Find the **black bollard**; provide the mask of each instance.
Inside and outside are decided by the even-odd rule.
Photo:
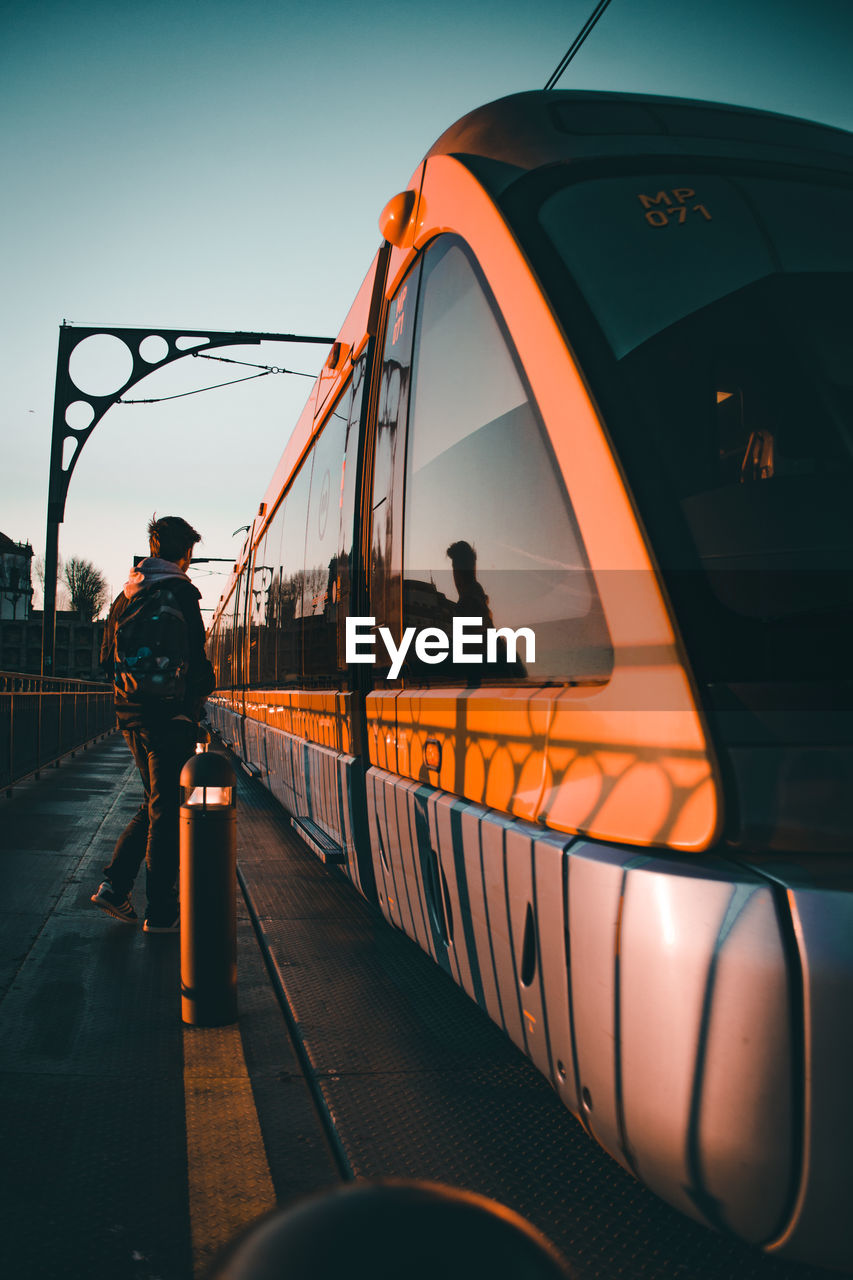
[[[180,907],[182,1019],[185,1024],[202,1027],[224,1026],[237,1020],[236,975],[236,777],[228,760],[218,753],[204,752],[191,757],[181,772],[180,847]]]
[[[474,1280],[478,1275],[503,1280],[570,1280],[577,1275],[551,1242],[515,1211],[477,1194],[433,1183],[385,1180],[352,1183],[267,1216],[224,1252],[209,1274],[209,1280],[357,1280]]]

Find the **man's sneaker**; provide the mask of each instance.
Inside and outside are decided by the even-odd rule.
[[[105,881],[100,886],[96,893],[92,895],[90,901],[99,907],[111,916],[126,923],[135,923],[138,917],[130,901],[129,894],[121,895],[117,894],[110,883]]]
[[[147,933],[164,934],[178,933],[179,929],[179,914],[176,907],[166,912],[149,912],[144,920],[143,931]]]

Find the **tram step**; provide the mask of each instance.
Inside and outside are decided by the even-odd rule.
[[[291,824],[298,833],[319,857],[324,863],[340,863],[346,860],[345,852],[326,832],[310,819],[295,816],[291,816]]]

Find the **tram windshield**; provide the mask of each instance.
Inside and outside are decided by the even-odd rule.
[[[612,430],[694,650],[705,678],[814,678],[849,651],[853,614],[853,236],[853,189],[778,178],[661,173],[606,178],[562,187],[539,206],[539,224],[589,305],[625,377],[634,412],[613,413]]]

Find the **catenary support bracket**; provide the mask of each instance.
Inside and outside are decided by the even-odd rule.
[[[54,675],[55,626],[59,528],[63,520],[70,479],[85,443],[106,413],[128,390],[157,369],[190,355],[219,347],[257,344],[266,341],[331,345],[333,338],[307,335],[185,329],[97,327],[74,326],[64,323],[60,325],[50,459],[45,561],[44,604],[42,644],[42,675]],[[130,372],[123,383],[109,394],[87,394],[74,383],[71,373],[71,360],[76,349],[87,339],[104,336],[116,339],[125,347],[124,361],[130,356]]]

